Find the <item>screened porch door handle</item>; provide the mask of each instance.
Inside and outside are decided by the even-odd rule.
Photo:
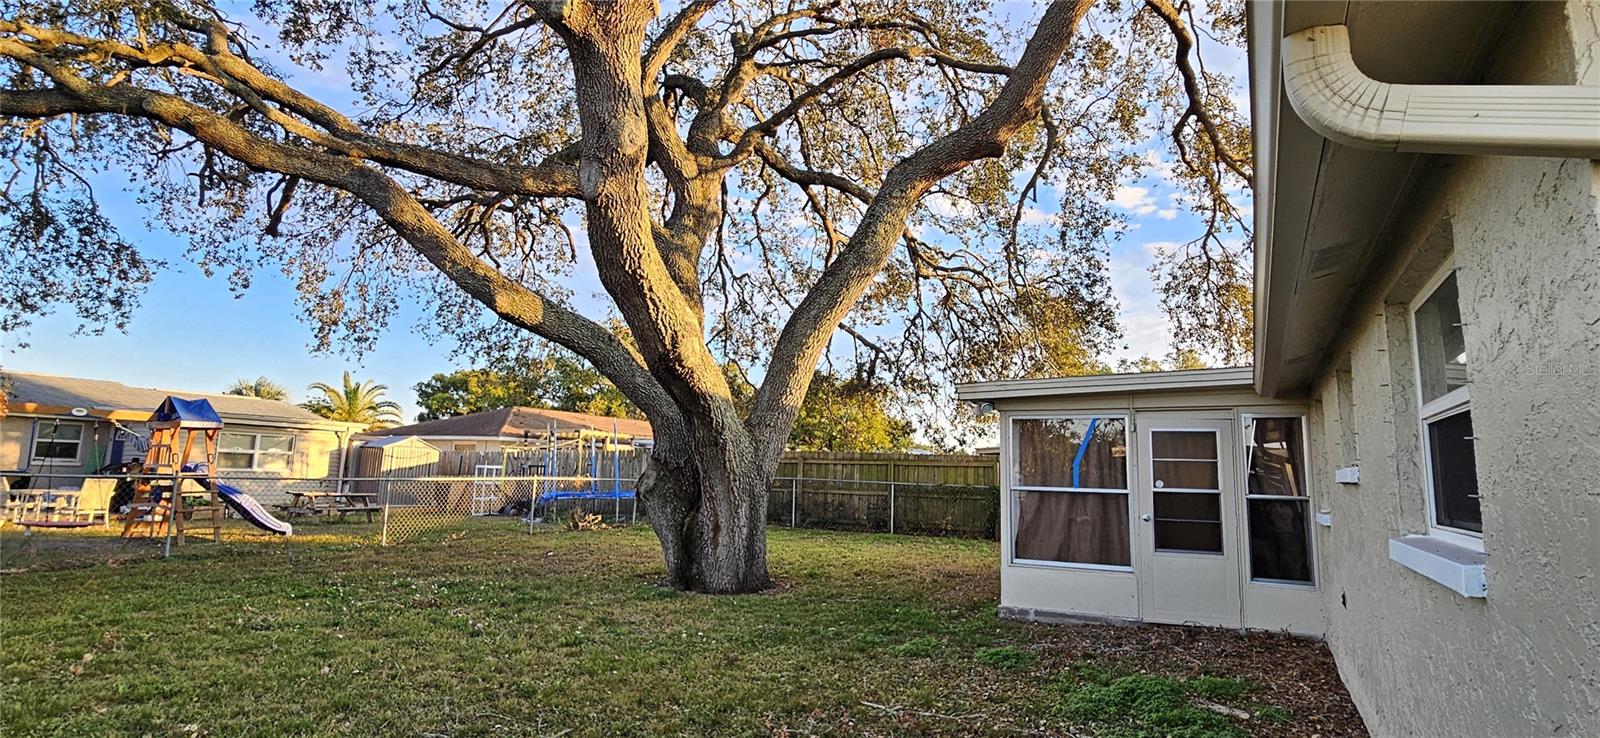
[[[1152,519],[1152,515],[1148,514],[1142,514],[1139,518],[1144,522],[1150,522]]]

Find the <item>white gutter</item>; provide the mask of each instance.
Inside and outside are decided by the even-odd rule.
[[[1439,154],[1545,156],[1565,158],[1600,159],[1600,87],[1558,85],[1415,85],[1382,83],[1364,75],[1353,60],[1346,25],[1323,25],[1286,35],[1282,43],[1284,87],[1291,105],[1308,126],[1330,140],[1356,148]]]

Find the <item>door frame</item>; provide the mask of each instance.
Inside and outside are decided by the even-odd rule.
[[[1190,623],[1228,627],[1243,627],[1245,586],[1242,567],[1244,548],[1241,525],[1243,495],[1238,452],[1239,429],[1235,411],[1228,409],[1209,410],[1161,411],[1140,412],[1136,424],[1136,450],[1131,483],[1135,510],[1134,549],[1141,619],[1149,622]],[[1217,439],[1219,510],[1222,544],[1222,554],[1156,550],[1154,536],[1154,480],[1152,434],[1161,431],[1210,431]],[[1222,585],[1224,593],[1218,607],[1163,603],[1163,579],[1170,577],[1180,581],[1207,582]],[[1204,579],[1192,577],[1198,572]]]

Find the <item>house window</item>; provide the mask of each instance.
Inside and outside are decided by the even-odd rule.
[[[1019,418],[1012,420],[1012,464],[1010,484],[1013,499],[1012,518],[1014,524],[1013,559],[1125,568],[1131,565],[1129,519],[1126,419],[1121,417],[1050,417],[1046,418]]]
[[[53,423],[49,425],[40,425],[36,427],[32,450],[32,460],[40,462],[74,462],[79,461],[85,426],[80,423]]]
[[[1309,519],[1310,498],[1306,486],[1306,449],[1303,419],[1297,416],[1283,417],[1246,416],[1245,421],[1247,456],[1246,497],[1251,579],[1258,581],[1309,584],[1313,581]]]
[[[1478,494],[1466,356],[1456,276],[1448,263],[1412,309],[1412,326],[1420,409],[1421,435],[1424,451],[1429,523],[1432,532],[1461,537],[1470,545],[1481,545],[1482,520]]]
[[[1214,431],[1174,431],[1152,430],[1150,434],[1153,494],[1154,548],[1161,551],[1218,554],[1223,553],[1220,476],[1217,437]]]
[[[223,469],[240,469],[264,471],[287,472],[290,468],[294,447],[294,436],[289,434],[224,432],[220,434],[219,445],[218,466]]]

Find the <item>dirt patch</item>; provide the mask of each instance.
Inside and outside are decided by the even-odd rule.
[[[1030,640],[1046,662],[1111,664],[1128,673],[1159,674],[1192,678],[1210,676],[1244,679],[1254,686],[1248,697],[1255,702],[1289,711],[1290,719],[1280,722],[1249,721],[1248,728],[1253,736],[1284,737],[1363,738],[1369,734],[1337,672],[1333,657],[1324,643],[1283,633],[1245,632],[1216,628],[1151,625],[1038,625],[1029,627]]]

